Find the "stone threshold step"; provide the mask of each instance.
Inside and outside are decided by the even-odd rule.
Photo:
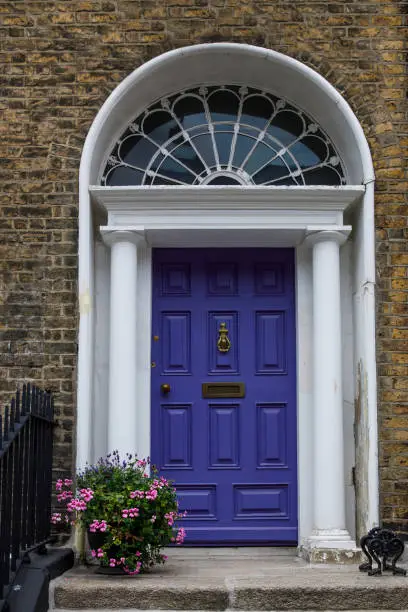
[[[136,577],[109,577],[73,570],[56,579],[51,585],[50,596],[50,610],[68,611],[99,610],[167,610],[190,611],[194,610],[209,611],[241,610],[248,611],[306,610],[310,611],[345,610],[408,610],[408,578],[386,575],[379,577],[372,577],[359,573],[357,568],[346,569],[304,568],[276,568],[270,572],[246,577],[243,573],[233,576],[177,576],[154,572]]]

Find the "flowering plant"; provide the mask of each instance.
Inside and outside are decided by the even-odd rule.
[[[98,559],[103,567],[120,568],[124,573],[137,574],[157,563],[164,563],[167,557],[161,553],[161,549],[172,542],[178,545],[183,543],[185,535],[184,529],[175,527],[176,520],[184,516],[178,512],[175,488],[165,478],[159,477],[153,467],[149,468],[149,462],[128,454],[126,460],[121,460],[117,451],[100,460],[96,465],[88,467],[77,476],[77,491],[75,496],[72,490],[72,479],[58,480],[56,484],[58,502],[66,504],[66,513],[53,513],[51,522],[58,524],[67,521],[73,524],[81,524],[88,532],[92,557]]]

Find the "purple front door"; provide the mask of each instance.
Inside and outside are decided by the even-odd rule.
[[[229,545],[248,544],[297,544],[296,366],[295,343],[294,249],[243,249],[154,249],[153,260],[152,384],[152,461],[164,476],[174,481],[177,487],[180,509],[188,514],[183,524],[187,531],[186,544]]]

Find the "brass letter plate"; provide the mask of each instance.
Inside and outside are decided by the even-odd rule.
[[[245,383],[237,382],[216,382],[212,383],[202,383],[202,397],[211,399],[222,398],[241,398],[245,397]]]

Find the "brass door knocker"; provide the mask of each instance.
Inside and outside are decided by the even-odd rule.
[[[222,353],[228,353],[231,347],[231,342],[228,336],[229,331],[228,330],[225,322],[221,322],[218,332],[219,336],[218,338],[217,345],[218,351]]]

